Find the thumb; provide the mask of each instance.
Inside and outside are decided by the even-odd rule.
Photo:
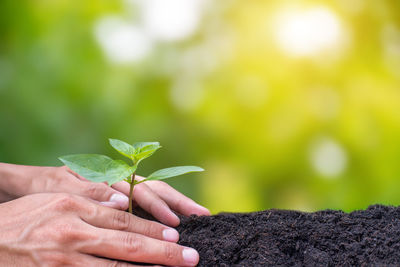
[[[92,199],[100,202],[101,205],[107,206],[113,208],[124,210],[128,209],[129,203],[129,198],[124,194],[118,191],[103,183],[99,183],[89,182],[82,181],[83,184],[82,189],[83,191],[81,195]]]

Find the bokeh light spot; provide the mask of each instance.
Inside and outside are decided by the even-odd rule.
[[[290,9],[279,12],[275,20],[275,36],[280,48],[290,55],[299,56],[306,56],[314,54],[336,46],[340,42],[342,29],[338,17],[330,10],[323,7],[315,7],[304,10],[300,10]]]
[[[341,174],[345,169],[347,165],[347,155],[343,147],[339,143],[332,139],[328,138],[321,138],[314,143],[311,148],[310,158],[311,164],[315,171],[321,175],[327,178],[334,178]]]
[[[126,22],[117,17],[108,16],[100,19],[95,26],[95,36],[104,52],[110,61],[116,63],[128,63],[140,61],[148,55],[152,48],[152,42],[142,29]]]
[[[184,39],[188,37],[194,33],[198,26],[202,11],[201,7],[203,2],[202,0],[141,0],[143,1],[138,1],[142,8],[142,12],[144,26],[147,32],[155,39],[163,41],[176,41]]]

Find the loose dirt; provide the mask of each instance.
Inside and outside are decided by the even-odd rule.
[[[269,210],[251,213],[223,213],[208,217],[184,217],[178,229],[180,233],[180,244],[196,248],[200,254],[199,266],[346,266],[372,266],[381,265],[400,266],[400,208],[380,205],[374,205],[365,210],[346,213],[339,211],[327,210],[311,213],[283,210]]]

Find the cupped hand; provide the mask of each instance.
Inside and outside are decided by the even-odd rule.
[[[6,189],[7,198],[5,199],[3,193],[3,200],[8,200],[34,193],[67,193],[74,194],[90,198],[105,206],[123,210],[127,209],[129,205],[129,200],[127,196],[129,193],[129,184],[126,182],[120,182],[115,184],[111,187],[103,183],[96,183],[88,181],[65,166],[61,167],[46,167],[28,166],[0,163],[0,176],[5,177],[0,180],[0,189]],[[148,181],[135,186],[133,195],[134,202],[161,222],[170,226],[177,226],[180,222],[175,213],[188,216],[193,214],[198,215],[210,215],[209,211],[192,200],[174,189],[166,183],[161,181]],[[144,179],[137,176],[138,180]]]
[[[82,177],[73,172],[65,166],[61,167],[52,167],[30,166],[10,164],[0,163],[0,191],[3,191],[2,197],[2,201],[7,201],[30,194],[41,193],[67,193],[74,194],[90,198],[97,201],[106,206],[119,209],[126,210],[129,204],[129,200],[127,196],[117,191],[102,183],[95,183],[87,181]]]
[[[0,257],[0,266],[59,266],[63,265],[80,266],[132,266],[123,261],[179,266],[193,266],[197,264],[199,257],[195,250],[181,246],[175,243],[179,237],[175,230],[159,223],[145,220],[123,211],[98,205],[92,200],[80,196],[68,194],[44,194],[30,195],[0,204]]]
[[[193,215],[210,215],[209,210],[193,201],[193,200],[187,197],[170,186],[166,183],[161,181],[147,181],[134,186],[133,195],[134,202],[161,222],[170,226],[176,226],[181,222],[174,212],[187,216]],[[111,187],[127,195],[129,194],[129,184],[126,182],[118,182]],[[136,176],[136,180],[142,180],[145,178]]]

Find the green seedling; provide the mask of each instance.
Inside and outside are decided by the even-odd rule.
[[[79,154],[63,156],[59,158],[61,161],[73,171],[93,182],[107,182],[110,186],[115,183],[122,181],[126,181],[130,184],[129,203],[129,212],[132,213],[132,208],[133,190],[134,186],[145,181],[156,180],[161,180],[193,172],[200,172],[205,170],[195,166],[181,166],[162,169],[154,172],[141,181],[135,180],[136,171],[140,162],[154,154],[162,146],[157,142],[141,142],[131,145],[125,142],[115,139],[109,139],[110,145],[121,154],[132,161],[132,166],[121,160],[114,160],[107,156],[96,154]]]

